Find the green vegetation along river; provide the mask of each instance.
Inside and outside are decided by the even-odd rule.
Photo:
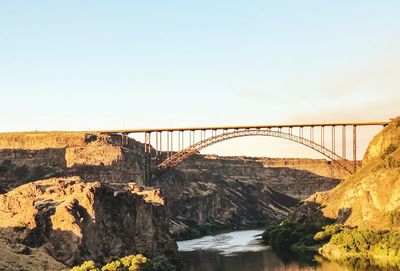
[[[329,261],[317,255],[304,255],[300,257],[292,254],[289,252],[278,255],[268,246],[263,245],[260,236],[264,230],[245,230],[243,231],[237,231],[210,236],[206,236],[202,238],[178,242],[178,246],[184,262],[184,271],[264,271],[268,270],[275,271],[281,271],[285,270],[294,271],[306,271],[310,270],[321,271],[342,271],[381,270],[386,269],[376,269],[376,267],[361,265],[356,261],[351,264],[344,264]]]

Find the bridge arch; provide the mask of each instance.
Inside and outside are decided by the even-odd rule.
[[[245,129],[243,130],[237,130],[220,134],[204,139],[180,151],[175,153],[157,166],[156,171],[162,172],[169,168],[174,167],[192,155],[207,147],[230,139],[249,136],[266,136],[286,139],[306,146],[320,153],[345,170],[350,173],[354,173],[355,169],[351,163],[334,152],[319,144],[306,138],[289,133],[284,132],[280,130],[264,129]]]

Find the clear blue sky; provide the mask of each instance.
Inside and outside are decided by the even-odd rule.
[[[353,1],[349,0],[325,1],[96,1],[13,1],[0,2],[0,57],[1,131],[32,130],[68,130],[153,127],[162,126],[220,125],[305,121],[327,121],[376,120],[387,119],[399,114],[400,92],[400,1]],[[277,148],[272,140],[247,140],[224,143],[210,150],[223,154],[286,155],[297,156],[290,145],[285,149]],[[260,148],[261,141],[266,147]]]

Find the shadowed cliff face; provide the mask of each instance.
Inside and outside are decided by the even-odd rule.
[[[303,205],[315,204],[321,206],[314,213],[310,212],[306,217],[311,218],[316,217],[318,213],[326,218],[351,226],[363,226],[374,229],[400,229],[400,118],[398,117],[380,132],[371,142],[364,157],[363,166],[352,176],[332,190],[327,192],[317,193],[309,198]],[[291,215],[293,222],[304,215],[301,210],[304,207],[300,207]]]
[[[22,244],[43,249],[57,260],[71,266],[86,260],[102,261],[110,257],[120,257],[131,254],[143,253],[151,257],[159,253],[171,252],[176,251],[176,245],[169,235],[169,216],[162,197],[154,190],[144,190],[132,184],[124,190],[116,190],[98,182],[85,183],[80,177],[71,177],[67,178],[56,178],[29,183],[0,196],[0,231],[1,235]]]
[[[237,180],[243,182],[247,182],[256,181],[267,185],[277,191],[298,199],[304,199],[318,191],[322,191],[329,190],[336,186],[339,182],[349,176],[347,172],[325,160],[321,159],[276,158],[236,157],[222,157],[214,155],[193,155],[177,167],[176,170],[180,171],[188,178],[195,180],[197,175],[201,175],[203,179],[211,180],[214,178],[227,181],[232,180]]]
[[[197,225],[219,223],[233,225],[244,225],[265,220],[286,218],[290,208],[297,204],[297,199],[306,197],[317,191],[327,190],[332,188],[340,182],[334,177],[347,176],[339,168],[333,168],[326,160],[298,159],[282,159],[239,157],[220,157],[213,155],[194,155],[172,170],[165,174],[156,185],[160,185],[169,202],[173,220],[172,231],[176,232]]]

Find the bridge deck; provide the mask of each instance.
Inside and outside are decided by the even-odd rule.
[[[178,131],[182,131],[215,130],[219,130],[242,129],[257,129],[280,128],[308,127],[338,126],[376,126],[380,125],[385,126],[390,122],[388,121],[376,121],[374,122],[338,122],[316,123],[311,123],[289,124],[285,124],[257,125],[235,126],[211,126],[189,127],[165,128],[155,128],[133,129],[110,130],[88,131],[88,132],[111,133],[120,133],[125,134],[134,133],[155,132]]]

